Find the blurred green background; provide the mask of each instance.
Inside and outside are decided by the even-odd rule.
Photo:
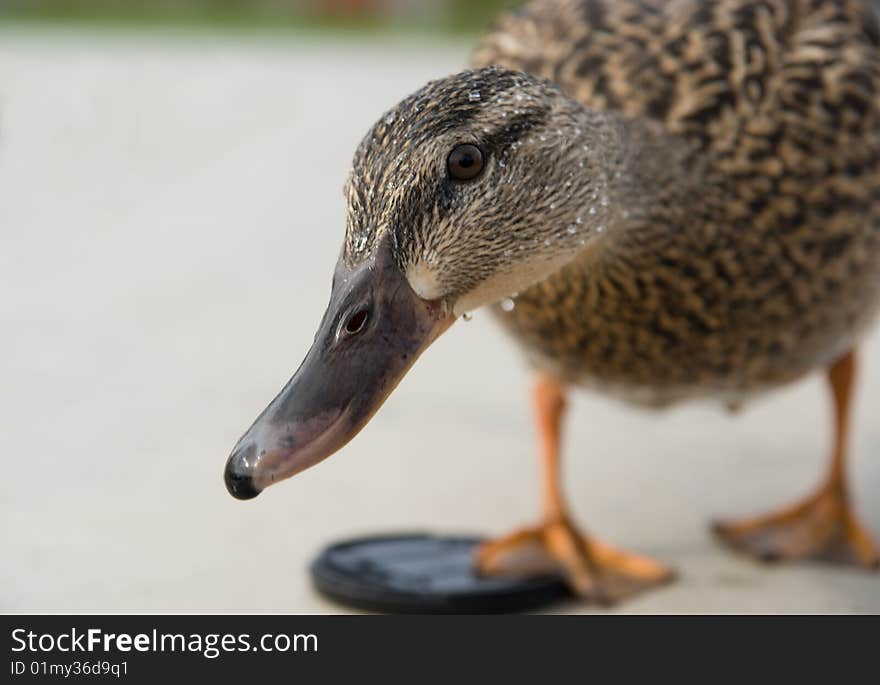
[[[353,29],[369,31],[400,30],[464,33],[477,32],[487,27],[501,10],[520,4],[520,0],[1,0],[0,5],[0,21],[36,21],[77,22],[155,26],[233,27],[271,29],[281,28],[306,29]]]

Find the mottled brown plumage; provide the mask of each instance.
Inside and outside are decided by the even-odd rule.
[[[638,221],[623,221],[606,245],[520,295],[515,311],[498,315],[540,363],[569,376],[621,390],[633,399],[665,403],[683,396],[720,394],[729,401],[824,366],[850,348],[876,313],[880,283],[880,133],[878,36],[875,18],[858,2],[767,1],[667,2],[540,0],[501,21],[474,54],[474,64],[499,64],[552,79],[586,106],[659,121],[669,133],[695,145],[704,185],[677,196],[678,205],[647,204],[624,188],[617,195],[621,209],[635,203],[641,210]],[[661,148],[650,173],[662,174],[671,161]]]
[[[534,365],[577,383],[602,387],[637,402],[660,404],[691,397],[717,397],[729,403],[826,365],[850,347],[875,316],[880,288],[880,135],[878,30],[875,18],[862,3],[801,0],[750,1],[538,0],[503,18],[475,51],[473,66],[499,65],[509,70],[466,72],[430,85],[404,101],[377,124],[355,157],[347,249],[352,260],[368,252],[383,226],[392,230],[402,268],[453,260],[435,271],[444,286],[429,293],[477,307],[487,299],[462,297],[487,277],[518,266],[518,252],[568,262],[535,285],[516,276],[502,280],[519,293],[514,311],[494,311],[526,349]],[[455,141],[472,139],[490,148],[506,167],[473,187],[438,193],[446,151]],[[572,109],[545,83],[521,77],[523,72],[550,80],[585,108]],[[381,206],[371,206],[366,194],[380,197]]]

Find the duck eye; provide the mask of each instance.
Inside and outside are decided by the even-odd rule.
[[[454,148],[447,158],[447,166],[448,172],[453,179],[460,180],[470,180],[476,177],[480,173],[483,168],[483,155],[480,149],[474,145],[470,144],[462,144]]]
[[[364,327],[368,318],[368,313],[366,309],[362,309],[355,312],[349,317],[345,325],[345,331],[349,334],[358,334]]]

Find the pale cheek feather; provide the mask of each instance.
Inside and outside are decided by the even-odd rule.
[[[433,300],[443,296],[435,270],[423,262],[418,262],[408,266],[406,270],[406,277],[410,286],[417,295],[426,300]]]
[[[495,273],[481,282],[472,290],[461,295],[454,304],[453,311],[457,316],[486,305],[492,304],[508,297],[512,297],[543,280],[560,269],[574,257],[577,253],[562,253],[554,255],[534,255],[521,261],[512,262],[509,267]]]
[[[453,312],[458,316],[483,306],[495,303],[507,297],[511,297],[542,280],[562,267],[573,257],[570,253],[551,256],[545,255],[528,257],[525,261],[513,263],[479,283],[474,289],[459,296],[453,306]],[[422,261],[407,266],[406,278],[413,291],[423,299],[434,300],[449,295],[442,286],[437,270]]]

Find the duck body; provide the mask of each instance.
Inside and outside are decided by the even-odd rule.
[[[640,404],[663,405],[683,399],[716,398],[735,405],[755,393],[799,378],[828,364],[853,346],[875,317],[880,303],[880,41],[875,17],[863,3],[802,0],[672,0],[538,0],[501,20],[473,54],[473,66],[496,64],[549,79],[588,109],[614,113],[619,117],[621,165],[610,173],[607,193],[583,208],[585,215],[604,203],[613,209],[603,229],[574,261],[516,296],[514,309],[492,307],[501,324],[521,343],[534,367],[573,383],[595,387]]]

